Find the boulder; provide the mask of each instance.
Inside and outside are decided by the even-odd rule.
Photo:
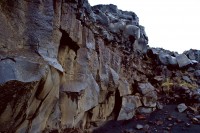
[[[141,94],[145,95],[150,92],[155,90],[155,88],[150,84],[152,83],[139,83],[138,86],[138,90]]]
[[[109,20],[107,16],[100,10],[96,9],[98,10],[94,10],[94,13],[96,14],[96,18],[95,16],[96,19],[96,22],[102,25],[108,26],[109,22]]]
[[[140,130],[144,128],[144,126],[140,124],[137,124],[136,127],[137,130]]]
[[[150,91],[152,92],[147,92],[149,93],[145,94],[145,96],[143,96],[142,101],[145,107],[156,107],[156,103],[158,98],[157,99],[157,95],[156,91]]]
[[[176,55],[176,59],[180,68],[182,68],[188,66],[192,64],[191,60],[189,59],[188,58],[185,54],[181,54],[177,56]]]
[[[155,109],[156,108],[144,107],[139,107],[137,110],[138,113],[143,114],[147,114],[152,113]]]
[[[159,53],[158,58],[161,63],[161,64],[165,65],[169,65],[169,61],[168,60],[170,55],[163,53]]]
[[[184,112],[188,107],[184,104],[186,103],[182,103],[178,105],[177,108],[180,113]]]
[[[165,65],[169,66],[167,65],[176,66],[177,65],[177,61],[176,58],[166,53],[161,52],[160,54],[159,52],[158,58],[161,64]]]
[[[191,79],[187,76],[182,76],[182,79],[189,83],[192,83]]]
[[[193,60],[197,60],[195,61],[200,62],[200,50],[191,49],[188,51],[186,51],[183,53],[187,55],[189,59]]]
[[[124,22],[119,22],[121,21],[114,23],[110,23],[109,26],[110,31],[114,33],[119,33],[119,32],[124,30],[125,24]]]
[[[177,66],[178,64],[176,59],[177,58],[173,56],[169,56],[168,61],[169,61],[169,65],[173,66]]]
[[[126,25],[125,29],[124,30],[124,35],[128,37],[131,36],[135,37],[135,39],[139,39],[140,37],[140,28],[135,25]]]
[[[122,106],[118,116],[117,120],[126,120],[130,119],[135,115],[135,111],[138,107],[142,105],[140,100],[139,97],[135,96],[126,96],[122,97]]]

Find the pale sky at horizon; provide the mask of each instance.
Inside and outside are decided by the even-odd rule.
[[[192,49],[196,49],[200,50],[200,0],[88,0],[91,5],[104,4],[116,4],[119,9],[128,11],[132,11],[136,13],[139,18],[140,24],[144,26],[148,37],[149,37],[149,45],[152,47],[161,47],[173,51],[177,51],[181,53],[186,50]]]

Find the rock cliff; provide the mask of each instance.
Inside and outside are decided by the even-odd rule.
[[[148,43],[148,39],[144,27],[140,25],[138,16],[134,12],[121,11],[114,5],[99,5],[91,7],[87,0],[0,0],[0,93],[0,132],[32,133],[49,132],[70,132],[73,128],[77,132],[87,131],[89,132],[94,128],[99,126],[104,122],[110,120],[127,120],[133,118],[136,114],[145,113],[150,113],[159,108],[161,104],[165,104],[173,101],[178,103],[181,100],[192,107],[194,103],[199,111],[200,101],[200,51],[196,50],[190,50],[180,54],[157,48],[149,48]],[[189,100],[193,102],[186,102]]]

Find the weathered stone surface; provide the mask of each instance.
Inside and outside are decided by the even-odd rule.
[[[164,53],[160,53],[158,56],[159,60],[160,60],[161,64],[165,65],[169,65],[168,58],[169,60],[170,55]]]
[[[139,27],[138,27],[134,25],[127,25],[125,28],[124,33],[126,37],[127,34],[128,38],[130,36],[136,37],[134,38],[138,39],[140,38],[140,31]]]
[[[75,92],[79,93],[80,92],[88,87],[88,84],[86,82],[76,81],[66,81],[68,82],[64,82],[66,83],[61,86],[61,90],[64,92]]]
[[[132,118],[135,114],[136,107],[137,109],[140,105],[141,107],[141,101],[140,103],[139,97],[131,96],[125,96],[123,97],[122,98],[122,106],[118,117],[117,120],[127,120]]]
[[[182,76],[182,79],[189,83],[192,83],[191,79],[187,76]]]
[[[143,94],[144,95],[145,95],[150,92],[155,90],[155,88],[150,84],[152,83],[140,83],[139,82],[138,87],[139,92]]]
[[[120,94],[120,96],[124,96],[128,95],[132,93],[130,86],[126,79],[122,79],[122,77],[119,82],[119,87],[118,87]]]
[[[137,124],[136,127],[136,129],[140,130],[143,129],[144,126],[140,124]]]
[[[157,93],[154,91],[150,91],[152,92],[148,92],[147,95],[146,93],[142,99],[142,103],[143,101],[144,106],[149,107],[156,107],[157,97]]]
[[[169,66],[174,66],[178,65],[177,62],[176,57],[174,57],[168,54],[168,53],[161,52],[158,54],[158,58],[161,64]]]
[[[191,62],[185,54],[181,54],[177,56],[176,59],[180,68],[185,67],[191,64]]]
[[[27,82],[40,81],[40,80],[46,73],[45,74],[46,68],[46,64],[41,62],[37,62],[29,60],[25,60],[22,58],[5,58],[0,61],[0,76],[1,74],[0,80],[0,84],[4,83],[11,80],[15,80],[23,82]]]
[[[185,51],[184,54],[186,54],[190,60],[195,60],[199,62],[200,62],[200,50],[190,49],[189,51]]]
[[[65,3],[63,4],[62,5],[62,10],[61,23],[60,21],[61,25],[61,29],[65,30],[71,39],[75,42],[77,42],[78,45],[81,45],[82,43],[82,32],[83,28],[81,24],[81,21],[77,20],[76,17],[75,12],[71,6],[66,3]]]
[[[169,61],[169,65],[175,66],[178,65],[176,58],[177,57],[169,56],[168,61]]]
[[[182,103],[178,105],[177,108],[179,112],[184,112],[187,108],[187,106],[183,103]]]
[[[103,121],[107,120],[109,116],[110,116],[113,111],[115,104],[115,97],[116,96],[112,95],[107,99],[106,99],[105,103],[100,104],[93,109],[92,110],[93,116],[92,114],[91,122]]]
[[[196,100],[195,101],[195,102],[200,103],[200,88],[196,88],[198,89],[194,89],[192,92],[192,99]]]
[[[147,114],[152,113],[155,109],[154,108],[146,107],[139,107],[137,110],[138,113],[143,114]]]
[[[119,32],[124,30],[125,24],[124,22],[118,22],[114,23],[110,23],[109,25],[109,29],[112,31],[110,32],[118,33],[119,33]]]
[[[85,111],[87,111],[92,108],[98,105],[98,97],[100,89],[98,85],[92,76],[93,75],[89,75],[88,80],[89,85],[88,88],[84,91],[83,96],[82,94],[79,101],[78,101],[80,112]]]
[[[194,73],[194,74],[196,77],[200,77],[200,70],[196,70]]]

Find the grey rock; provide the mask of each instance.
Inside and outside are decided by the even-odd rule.
[[[187,76],[182,76],[182,79],[189,83],[192,83],[191,79]]]
[[[157,93],[154,91],[150,91],[152,92],[147,92],[149,93],[145,94],[145,96],[143,96],[142,100],[145,107],[156,107],[157,97]]]
[[[149,92],[153,91],[156,89],[150,84],[152,83],[140,83],[139,82],[138,87],[139,92],[143,94],[144,95],[145,95]]]
[[[42,77],[46,75],[46,71],[47,67],[45,63],[41,63],[32,61],[30,60],[17,58],[13,59],[14,60],[7,58],[9,59],[5,59],[1,61],[0,62],[0,84],[13,80],[15,80],[23,82],[27,82],[40,81]]]
[[[186,51],[183,53],[187,55],[189,59],[193,60],[197,60],[195,61],[200,62],[200,50],[189,49],[191,50],[187,51]]]
[[[55,68],[62,72],[64,71],[63,68],[56,58],[51,58],[42,54],[41,55],[45,61],[47,61],[49,64],[50,65]]]
[[[168,59],[169,57],[169,55],[164,53],[159,53],[158,57],[160,62],[161,62],[161,64],[165,65],[169,65]]]
[[[158,102],[157,102],[156,106],[157,104],[157,109],[158,109],[162,110],[164,107],[162,103]]]
[[[194,60],[191,60],[191,64],[194,65],[198,64],[198,61]]]
[[[192,96],[191,97],[198,103],[200,103],[200,89],[196,89],[192,91]]]
[[[196,70],[194,73],[194,74],[196,77],[200,77],[200,70]]]
[[[176,58],[177,57],[169,56],[168,60],[170,65],[174,66],[178,65]]]
[[[139,99],[139,97],[133,96],[126,96],[122,97],[122,105],[121,109],[119,113],[119,115],[117,119],[118,120],[127,120],[132,118],[135,114],[135,112],[136,108],[137,108],[142,105]]]
[[[197,115],[194,117],[200,120],[200,115]]]
[[[189,59],[194,60],[195,60],[195,53],[191,50],[188,51],[184,53],[188,56]]]
[[[97,22],[102,25],[108,26],[109,22],[109,20],[107,16],[100,10],[96,9],[98,10],[95,10],[94,12],[96,15],[96,22]]]
[[[182,103],[178,105],[177,108],[180,113],[184,112],[188,107],[184,104],[186,103]]]
[[[194,72],[196,70],[192,67],[189,67],[187,71],[190,72]]]
[[[136,38],[137,39],[141,38],[140,37],[140,28],[134,25],[126,25],[126,26],[124,30],[125,37],[127,34],[127,37],[132,36]]]
[[[78,93],[82,91],[83,90],[84,90],[88,87],[88,83],[84,81],[69,81],[65,82],[65,84],[61,85],[61,91],[66,92],[78,92]]]
[[[132,93],[131,88],[129,84],[126,79],[122,78],[121,78],[119,82],[119,87],[118,87],[120,94],[120,96],[124,96]]]
[[[110,71],[113,83],[115,84],[113,85],[117,87],[118,85],[119,87],[119,82],[120,84],[119,79],[120,79],[118,73],[111,68],[110,67]],[[129,83],[126,81],[125,81],[125,82]]]
[[[160,53],[159,53],[158,57],[160,62],[162,63],[160,64],[167,65],[176,66],[177,65],[177,61],[176,58],[166,53],[162,52]]]
[[[185,54],[181,54],[177,56],[176,59],[180,68],[188,66],[192,64],[191,60],[189,60],[187,56]]]
[[[140,124],[137,124],[136,127],[136,129],[140,130],[143,129],[144,126]]]
[[[154,79],[155,80],[158,82],[163,81],[163,76],[155,76]]]
[[[78,101],[80,112],[85,111],[87,111],[92,108],[98,105],[99,100],[98,99],[100,89],[99,86],[94,79],[92,75],[93,74],[90,74],[87,80],[88,86],[84,91],[82,95],[81,95],[79,99],[81,100]]]
[[[109,28],[111,31],[111,32],[115,33],[119,33],[119,32],[124,30],[125,24],[124,22],[118,22],[116,23],[110,23]]]
[[[146,107],[140,107],[137,109],[137,113],[138,112],[142,114],[148,114],[153,112],[154,110],[154,108]]]

